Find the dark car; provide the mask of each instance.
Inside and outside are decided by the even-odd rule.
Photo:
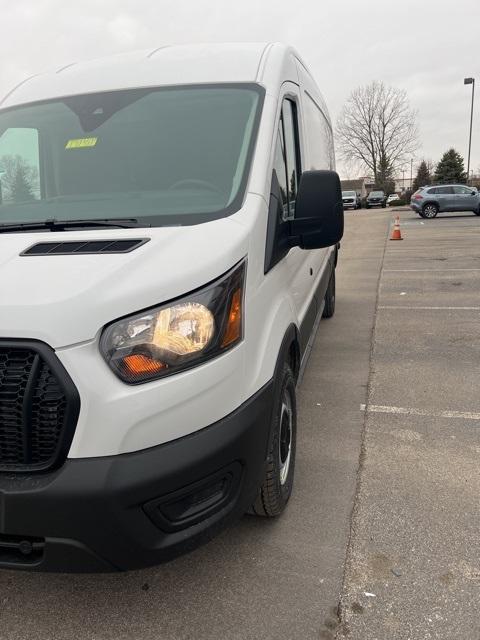
[[[412,195],[410,203],[410,208],[419,214],[423,218],[435,218],[439,212],[471,211],[480,217],[480,195],[477,189],[463,185],[439,185],[437,186],[426,186],[419,189]]]
[[[350,208],[355,209],[361,209],[361,199],[359,195],[353,190],[349,190],[347,191],[342,191],[342,197],[343,205],[344,209]]]
[[[385,208],[387,199],[384,191],[377,190],[369,193],[366,199],[366,208],[368,209],[375,206],[379,206]]]

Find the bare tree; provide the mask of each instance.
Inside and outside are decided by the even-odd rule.
[[[337,122],[337,140],[341,156],[348,161],[359,160],[373,176],[377,187],[381,187],[392,178],[395,170],[409,159],[418,147],[417,113],[410,108],[406,91],[387,86],[382,82],[375,81],[369,85],[355,89],[342,109]]]
[[[365,176],[365,165],[357,159],[353,158],[342,158],[341,167],[341,174],[344,178],[349,180],[354,179]]]

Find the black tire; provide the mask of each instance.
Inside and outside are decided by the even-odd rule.
[[[335,311],[336,284],[335,275],[335,269],[332,272],[324,299],[325,303],[324,309],[322,315],[323,318],[330,318],[334,315]]]
[[[366,204],[366,209],[370,209],[370,205],[368,204]]]
[[[386,203],[383,203],[382,206],[382,208],[386,208]]]
[[[292,492],[293,486],[296,448],[296,402],[295,381],[292,371],[286,362],[284,364],[277,385],[272,416],[272,428],[271,446],[267,459],[267,464],[263,481],[256,499],[250,510],[252,514],[265,517],[277,517],[284,511]]]
[[[417,212],[418,214],[421,218],[425,218],[425,216],[423,212],[424,211],[419,211]]]
[[[475,211],[474,212],[475,215],[480,216],[480,205],[479,208]]]
[[[424,218],[427,219],[431,219],[436,217],[438,213],[438,206],[434,203],[426,203],[422,209],[422,213]]]

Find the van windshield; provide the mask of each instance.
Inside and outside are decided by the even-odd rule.
[[[241,208],[263,100],[263,89],[255,85],[206,85],[169,88],[138,89],[76,96],[0,110],[0,224],[42,222],[46,220],[113,219],[128,217],[152,226],[196,224],[228,215]]]

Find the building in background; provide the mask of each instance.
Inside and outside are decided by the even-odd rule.
[[[411,189],[412,185],[412,180],[410,180],[410,177],[403,177],[401,178],[395,178],[395,192],[399,195],[405,192],[406,191]]]
[[[360,177],[360,178],[348,180],[341,180],[341,185],[342,191],[347,191],[352,190],[356,192],[361,198],[365,198],[372,189],[374,185],[373,180],[369,177]]]

